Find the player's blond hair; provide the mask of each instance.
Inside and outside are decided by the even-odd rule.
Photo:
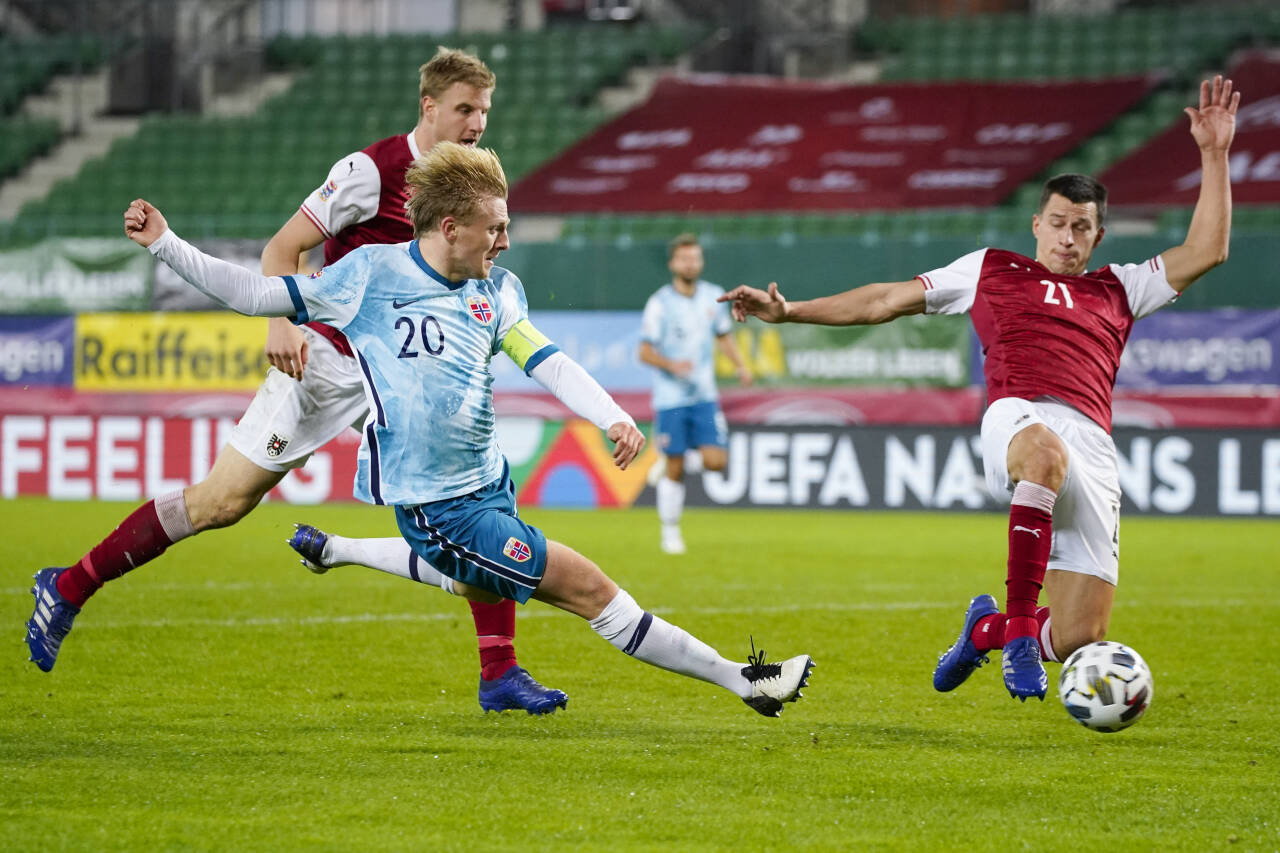
[[[496,85],[496,77],[490,68],[478,57],[460,50],[439,46],[434,57],[419,68],[420,78],[419,111],[422,112],[421,100],[427,96],[438,100],[454,83],[463,83],[479,89],[493,89]]]
[[[701,246],[698,236],[692,232],[683,232],[671,240],[668,245],[668,261],[673,259],[678,249],[691,246]]]
[[[508,190],[506,178],[498,157],[492,150],[469,147],[446,141],[437,144],[425,154],[416,159],[405,174],[411,195],[406,207],[416,239],[438,227],[443,218],[450,216],[464,223],[469,222],[482,202],[492,198],[506,198]]]

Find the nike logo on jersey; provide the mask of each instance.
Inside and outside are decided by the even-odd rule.
[[[1038,539],[1041,533],[1041,529],[1033,529],[1018,525],[1013,526],[1013,532],[1021,531],[1033,534]]]
[[[395,309],[400,309],[419,301],[425,297],[420,296],[415,298],[402,301],[398,299],[393,299],[392,306]]]

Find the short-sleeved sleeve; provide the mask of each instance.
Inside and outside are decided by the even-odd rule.
[[[643,312],[641,326],[641,341],[656,345],[660,338],[661,332],[662,307],[657,292],[647,299]]]
[[[963,314],[971,309],[975,301],[978,283],[987,249],[982,249],[966,255],[941,268],[915,276],[925,286],[926,314]]]
[[[718,337],[729,334],[732,330],[733,324],[729,303],[716,302],[716,308],[712,323],[712,333]],[[725,293],[724,289],[718,286],[713,289],[713,296],[717,299]]]
[[[295,323],[300,324],[315,321],[322,322],[340,329],[345,328],[355,317],[366,292],[372,266],[372,257],[365,247],[359,247],[332,265],[306,276],[289,276],[285,278],[295,309]]]
[[[343,158],[332,166],[325,182],[307,197],[299,209],[328,239],[351,225],[373,218],[378,211],[382,189],[380,173],[376,164],[368,154],[360,151]]]
[[[1174,301],[1178,295],[1168,282],[1162,256],[1158,255],[1143,263],[1123,265],[1110,264],[1111,271],[1120,281],[1125,289],[1129,306],[1135,320],[1146,316]]]
[[[498,284],[497,301],[497,321],[495,325],[495,341],[494,354],[498,351],[502,341],[513,327],[528,316],[527,298],[521,281],[515,274],[503,269],[500,274],[495,271],[494,281]]]
[[[502,350],[526,375],[559,349],[529,321],[527,299],[522,283],[517,276],[505,270],[500,278],[498,321],[495,330],[494,354]]]

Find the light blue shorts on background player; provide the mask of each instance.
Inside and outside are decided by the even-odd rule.
[[[709,446],[727,447],[727,423],[716,402],[703,402],[690,405],[655,411],[655,430],[660,450],[665,454],[671,456],[683,454],[686,450]]]
[[[423,504],[394,507],[400,532],[415,552],[442,573],[456,580],[523,603],[527,602],[540,582],[546,567],[547,550],[545,534],[517,518],[514,483],[510,479],[508,466],[504,465],[502,476],[473,493]]]

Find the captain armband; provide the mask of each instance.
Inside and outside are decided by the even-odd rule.
[[[527,375],[536,367],[551,355],[559,351],[527,318],[516,323],[508,332],[502,342],[502,351]]]

